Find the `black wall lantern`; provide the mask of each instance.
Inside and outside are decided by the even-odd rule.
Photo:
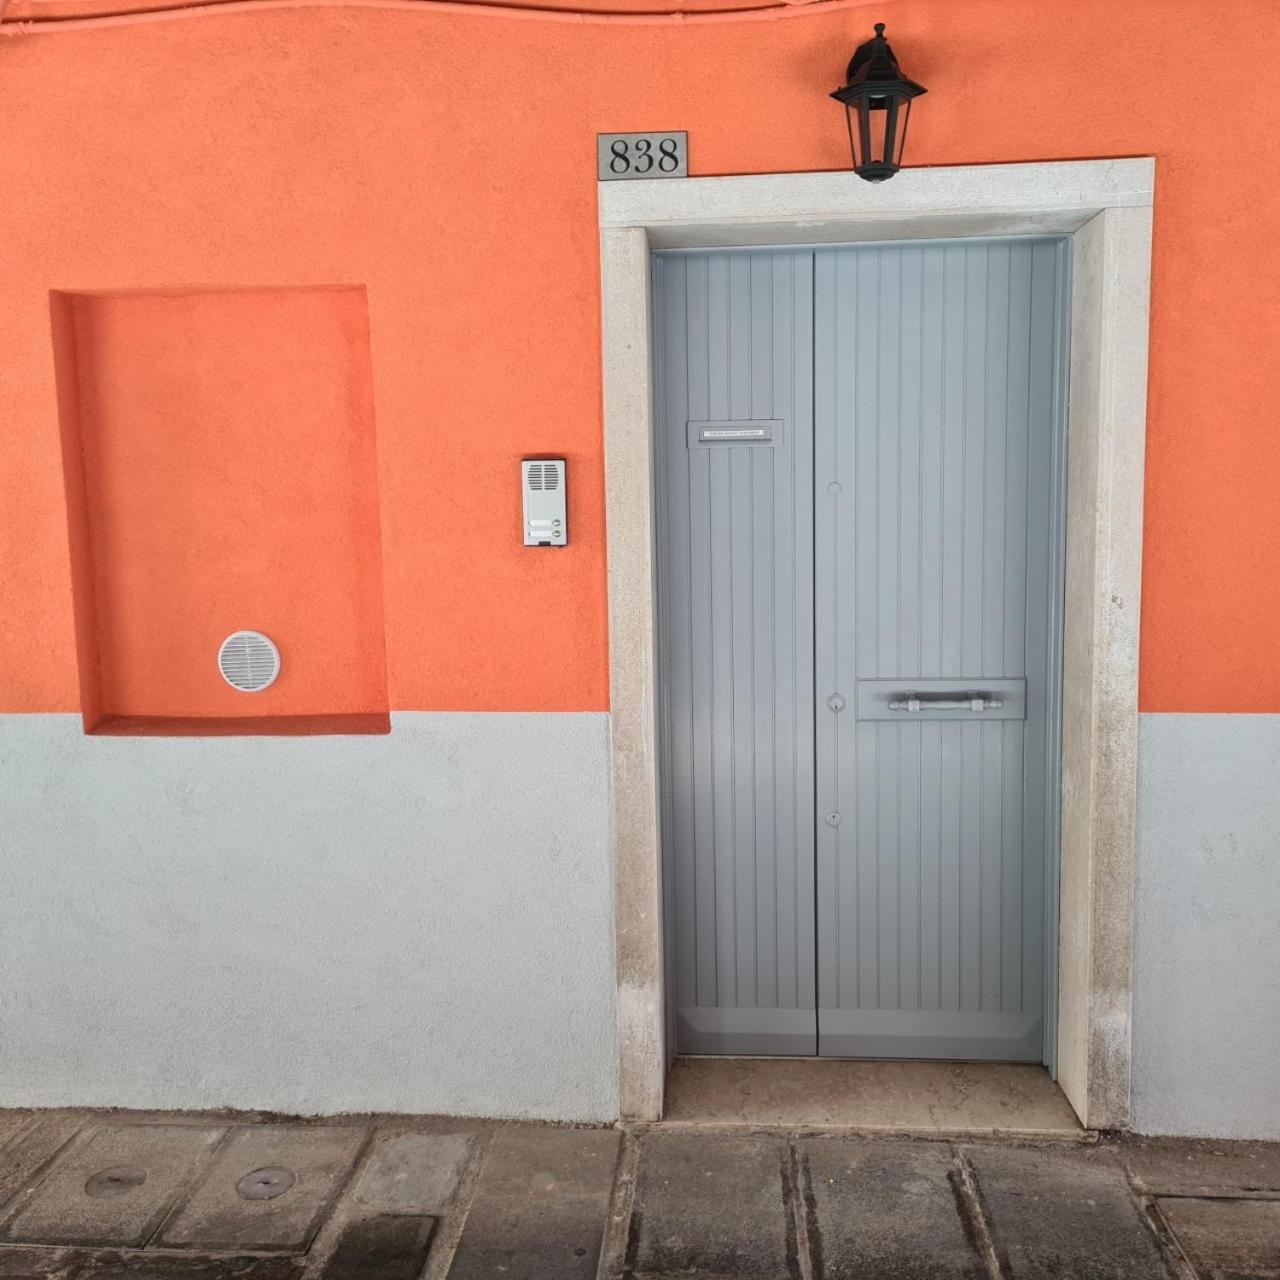
[[[892,176],[900,169],[912,99],[926,92],[924,87],[902,76],[897,60],[884,36],[885,23],[876,23],[874,38],[856,49],[847,71],[847,84],[829,95],[845,105],[854,171],[867,181],[880,182]]]

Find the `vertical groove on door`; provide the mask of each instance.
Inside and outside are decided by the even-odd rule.
[[[814,641],[815,685],[815,780],[817,831],[817,882],[823,889],[815,894],[816,935],[826,942],[817,949],[817,992],[820,1003],[838,1000],[849,949],[842,945],[841,921],[846,915],[845,897],[849,878],[841,876],[837,835],[827,824],[827,814],[840,805],[838,718],[825,706],[827,698],[840,692],[833,682],[837,668],[837,611],[832,604],[839,592],[835,561],[829,550],[837,540],[837,512],[847,519],[852,499],[838,498],[834,488],[850,480],[841,470],[834,431],[815,432],[813,445],[815,585],[816,595]],[[837,310],[839,260],[831,254],[818,254],[814,262],[814,355],[813,408],[815,422],[835,420],[840,414],[838,376],[817,377],[817,369],[836,370],[840,364],[836,352],[848,349],[847,292],[843,311]]]
[[[673,532],[658,546],[659,596],[666,601],[673,626],[658,633],[658,665],[674,677],[660,688],[660,791],[663,846],[680,841],[692,844],[692,788],[673,788],[672,777],[691,775],[692,705],[688,684],[691,663],[672,664],[673,646],[689,628],[689,595],[679,587],[679,575],[673,576],[672,558],[687,541],[688,483],[663,490],[659,496],[659,517]],[[655,265],[655,297],[662,309],[656,316],[659,340],[655,345],[656,382],[666,388],[663,412],[672,401],[683,401],[676,389],[686,387],[688,356],[685,298],[685,263],[658,261]],[[677,1002],[687,1002],[694,997],[694,971],[682,971],[673,964],[676,951],[694,944],[696,894],[691,861],[684,865],[670,864],[664,877],[664,900],[667,922],[667,959]],[[656,470],[666,473],[666,433],[657,432],[654,444]],[[674,1026],[669,1022],[668,1035],[674,1034]]]
[[[1021,243],[1009,246],[1009,303],[1005,413],[1007,446],[1005,509],[1009,529],[1028,529],[1030,434],[1037,427],[1029,419],[1033,246]],[[1022,851],[1026,842],[1023,826],[1025,722],[1005,723],[1006,744],[1005,809],[1002,829],[1006,836],[1002,862],[1001,927],[1007,942],[1002,955],[1000,986],[1002,1007],[1021,1007],[1023,998],[1023,954],[1026,949],[1039,950],[1038,935],[1026,936]],[[1005,627],[1001,648],[1006,671],[1013,677],[1039,669],[1035,659],[1028,665],[1026,646],[1028,539],[1008,539],[1004,568]],[[1051,424],[1044,427],[1046,437],[1052,436]],[[1051,461],[1046,458],[1041,467],[1048,471]]]
[[[817,950],[814,905],[816,894],[814,754],[815,737],[814,610],[814,391],[813,368],[814,316],[814,255],[808,253],[791,260],[792,300],[788,360],[780,358],[784,348],[778,345],[780,372],[785,372],[789,386],[775,389],[779,404],[789,407],[790,447],[780,455],[789,468],[778,487],[792,502],[793,522],[779,533],[780,542],[790,536],[793,559],[791,585],[781,624],[791,640],[785,665],[791,676],[786,713],[796,719],[791,741],[792,789],[779,791],[794,805],[793,856],[797,907],[790,919],[796,932],[797,962],[791,975],[796,1007],[813,1011],[812,1053],[817,1051]]]
[[[859,670],[877,671],[878,639],[876,588],[879,543],[878,434],[860,425],[876,422],[878,386],[876,368],[880,334],[878,326],[878,249],[850,257],[855,316],[851,400],[855,423],[860,424],[853,441],[854,504],[853,575],[849,600],[855,616],[861,615],[866,624],[846,631],[846,617],[840,616],[839,648],[842,654],[851,644],[859,659]],[[857,823],[852,839],[845,831],[839,832],[841,848],[848,842],[856,870],[857,912],[850,931],[856,941],[857,1001],[865,1008],[878,1008],[877,937],[878,920],[877,879],[880,830],[880,807],[878,800],[881,760],[875,733],[858,736],[852,746],[858,783],[851,798]],[[842,280],[842,293],[850,290],[850,284]]]
[[[921,489],[922,452],[921,431],[923,390],[922,335],[922,309],[923,248],[908,248],[898,253],[899,335],[895,376],[898,387],[898,481],[897,532],[899,584],[894,675],[921,670],[922,518]],[[899,735],[899,792],[894,802],[901,816],[897,893],[897,974],[896,1009],[919,1009],[921,1005],[920,890],[922,869],[923,798],[920,791],[922,735],[920,724]]]
[[[1025,724],[1027,776],[1039,778],[1039,788],[1027,787],[1023,817],[1024,844],[1041,847],[1049,819],[1045,781],[1051,755],[1048,739],[1047,653],[1060,642],[1048,631],[1051,592],[1061,593],[1061,582],[1055,571],[1053,512],[1051,503],[1040,501],[1029,503],[1025,587],[1026,628],[1023,653],[1028,683],[1028,710]],[[1062,345],[1057,323],[1062,312],[1061,297],[1064,281],[1058,266],[1065,247],[1042,241],[1030,247],[1029,287],[1031,316],[1027,373],[1028,391],[1024,411],[1028,424],[1028,488],[1035,492],[1038,476],[1052,472],[1054,464],[1054,428],[1060,388],[1055,377]],[[1023,873],[1024,917],[1028,930],[1042,931],[1045,859],[1025,859]],[[1039,998],[1044,983],[1044,948],[1038,945],[1024,947],[1019,959],[1023,977],[1024,1000]]]
[[[692,894],[693,906],[677,901],[673,955],[677,1047],[684,1052],[812,1053],[816,1051],[813,835],[812,254],[779,252],[658,256],[654,277],[655,314],[664,328],[663,357],[655,368],[663,520],[659,528],[660,559],[666,567],[659,608],[662,701],[669,766],[664,769],[665,854],[680,895]],[[771,422],[774,439],[756,444],[698,440],[696,423]],[[683,341],[683,357],[667,351]]]
[[[673,707],[666,690],[659,689],[658,744],[659,825],[664,846],[672,839],[677,823],[675,810],[678,801],[670,789],[677,732],[673,719]],[[676,986],[679,981],[673,966],[677,933],[681,927],[681,893],[673,870],[662,877],[662,905],[665,967]],[[673,335],[668,314],[655,314],[654,369],[657,382],[664,383],[671,361],[670,344],[682,336],[682,329]],[[656,569],[658,597],[665,598],[671,590],[670,549],[666,544],[657,546]],[[674,1043],[676,994],[666,1002],[664,1031],[669,1052]],[[664,434],[656,431],[653,444],[655,474],[666,474]],[[669,662],[670,638],[660,632],[657,636],[657,659],[659,667],[665,669]],[[658,519],[666,521],[671,518],[671,505],[667,493],[659,493],[657,497]],[[656,282],[663,274],[662,263],[654,262],[655,297],[663,297],[663,289]],[[677,366],[682,362],[677,349]]]
[[[757,575],[752,597],[751,633],[759,642],[752,658],[751,698],[756,711],[752,747],[753,773],[752,786],[756,799],[753,840],[755,885],[754,890],[756,954],[754,979],[756,1003],[775,1006],[778,999],[778,951],[781,932],[777,896],[775,753],[776,717],[772,670],[776,646],[771,641],[776,612],[776,571],[773,559],[773,535],[779,517],[775,507],[776,468],[773,450],[750,450],[753,514],[751,556]],[[773,405],[774,355],[772,344],[773,297],[771,263],[767,256],[749,256],[751,309],[749,417],[765,418]]]
[[[933,245],[922,250],[920,293],[920,479],[919,490],[921,602],[920,672],[925,679],[943,676],[942,627],[944,524],[942,519],[944,486],[944,342],[946,309],[944,248]],[[942,820],[941,791],[943,774],[941,726],[936,723],[920,724],[921,886],[918,925],[921,949],[921,1010],[943,1009],[941,911],[944,873],[943,850],[946,837]]]
[[[682,689],[691,710],[690,751],[693,768],[688,776],[675,771],[671,785],[678,795],[687,776],[694,827],[691,840],[677,831],[669,861],[695,882],[696,919],[692,948],[679,939],[676,961],[678,972],[692,973],[693,1001],[681,998],[678,1008],[713,1005],[718,997],[716,978],[717,937],[712,730],[711,700],[708,696],[712,676],[711,643],[711,553],[712,515],[708,497],[711,485],[711,453],[684,449],[689,510],[690,613],[688,622],[691,640],[689,676]],[[664,434],[668,442],[666,487],[674,491],[680,488],[681,439],[673,438],[672,426],[682,417],[707,418],[710,408],[709,262],[704,258],[676,259],[666,259],[664,270],[682,266],[686,275],[687,353],[685,403],[681,404],[681,389],[673,378],[665,388]],[[672,665],[661,676],[664,687],[676,689],[681,681],[679,620],[668,614],[662,626],[671,635]],[[673,541],[672,564],[679,564],[679,546]],[[681,531],[669,527],[666,539],[675,540]],[[682,306],[673,295],[672,306]]]

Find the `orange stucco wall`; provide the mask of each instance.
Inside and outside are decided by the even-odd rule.
[[[767,19],[633,23],[497,16],[435,8],[260,8],[106,27],[2,33],[0,64],[6,107],[0,138],[0,423],[4,424],[0,465],[0,710],[74,710],[78,689],[49,301],[50,290],[357,284],[368,289],[380,493],[389,694],[392,708],[592,709],[608,705],[594,148],[597,130],[688,128],[693,174],[831,169],[847,164],[842,117],[825,95],[873,19],[883,19],[907,71],[930,88],[913,115],[908,164],[952,164],[1139,154],[1158,156],[1141,682],[1145,710],[1280,711],[1280,434],[1273,423],[1280,394],[1280,309],[1275,306],[1280,226],[1280,8],[1269,0],[1203,3],[887,0],[873,7],[834,3]],[[550,553],[520,546],[517,459],[539,451],[569,457],[571,547]],[[66,1],[15,0],[8,16],[73,12]],[[1233,80],[1225,99],[1204,86],[1224,63]]]

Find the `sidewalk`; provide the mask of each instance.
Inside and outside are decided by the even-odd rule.
[[[626,1131],[391,1117],[312,1122],[225,1115],[0,1112],[0,1276],[7,1280],[443,1280],[675,1280],[888,1280],[1057,1277],[1063,1280],[1238,1280],[1280,1276],[1280,1144],[1124,1140],[1099,1142],[929,1141],[837,1134],[650,1126]]]

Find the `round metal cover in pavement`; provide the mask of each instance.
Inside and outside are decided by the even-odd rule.
[[[240,1196],[248,1200],[270,1200],[282,1195],[296,1184],[296,1175],[292,1170],[282,1167],[263,1167],[247,1174],[237,1182],[237,1190]]]
[[[280,672],[280,654],[274,642],[260,631],[242,630],[232,634],[223,641],[218,652],[218,668],[223,677],[233,688],[245,692],[260,692],[273,684]]]
[[[118,1166],[102,1170],[90,1177],[84,1187],[85,1194],[93,1198],[113,1198],[126,1195],[142,1185],[146,1180],[147,1174],[144,1169],[132,1166]]]

